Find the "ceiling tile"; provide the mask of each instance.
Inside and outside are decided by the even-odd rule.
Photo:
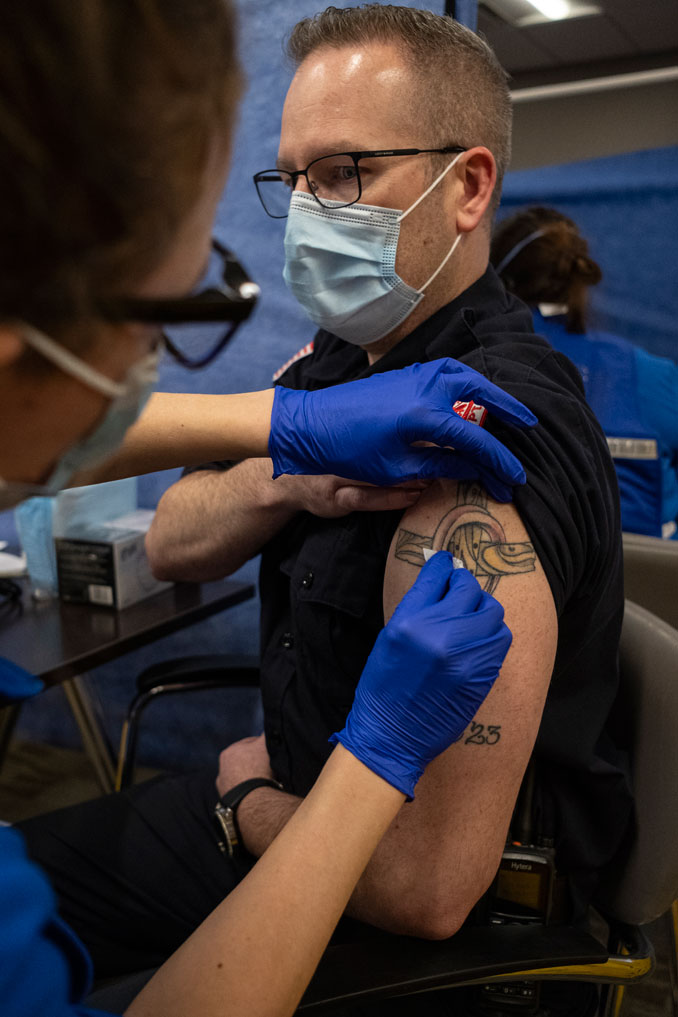
[[[648,53],[665,51],[678,47],[678,3],[674,0],[644,0],[643,4],[635,0],[616,0],[613,4],[607,0],[606,9],[608,19],[620,29],[628,37],[633,39],[642,52]]]
[[[478,29],[485,37],[493,49],[503,67],[509,72],[516,72],[526,69],[538,69],[553,66],[553,58],[551,54],[543,50],[527,37],[524,31],[501,23],[490,17],[483,17],[482,11],[479,11]]]
[[[640,48],[633,42],[605,16],[592,16],[548,23],[524,29],[525,34],[537,47],[553,54],[556,63],[566,65],[601,59],[608,59],[638,53]]]

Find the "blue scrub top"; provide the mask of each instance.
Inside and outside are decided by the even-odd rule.
[[[84,947],[76,936],[57,916],[54,894],[44,874],[27,857],[21,835],[11,828],[3,827],[0,831],[0,1009],[3,1017],[106,1017],[102,1011],[94,1011],[81,1004],[91,985],[91,963]]]
[[[678,518],[678,365],[667,358],[657,357],[619,337],[596,331],[580,334],[566,332],[564,315],[544,316],[537,310],[533,311],[535,331],[548,339],[557,350],[574,362],[582,375],[588,401],[600,421],[607,438],[656,442],[656,460],[615,457],[613,440],[612,449],[619,482],[623,530],[659,537],[665,534],[678,539],[675,522]]]
[[[91,987],[92,967],[86,950],[75,934],[57,915],[55,896],[45,875],[27,857],[22,836],[10,827],[0,826],[0,1014],[4,1017],[108,1017],[103,1013],[80,1005]],[[35,694],[42,689],[43,683],[20,667],[0,657],[0,707]]]

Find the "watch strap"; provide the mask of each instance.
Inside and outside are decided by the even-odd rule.
[[[249,779],[240,783],[221,796],[215,808],[214,815],[215,821],[219,835],[219,848],[231,858],[242,846],[242,840],[236,817],[237,808],[242,800],[253,790],[263,787],[269,787],[279,790],[283,790],[282,784],[272,779],[262,777]]]

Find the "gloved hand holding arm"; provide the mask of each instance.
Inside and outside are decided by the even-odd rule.
[[[441,551],[427,563],[378,639],[358,685],[355,701],[340,741],[310,793],[244,881],[228,897],[153,978],[127,1011],[128,1017],[235,1017],[280,1017],[293,1013],[331,934],[368,860],[428,762],[461,735],[495,680],[511,641],[501,608],[466,570],[453,571],[452,556]]]
[[[313,392],[275,388],[269,445],[275,475],[307,473],[329,474],[386,486],[405,479],[445,477],[463,479],[479,478],[496,501],[511,501],[511,486],[525,482],[525,473],[519,461],[490,433],[453,413],[454,402],[474,400],[502,421],[521,427],[534,425],[537,419],[526,407],[471,368],[448,357]],[[439,447],[414,447],[413,442],[427,442]]]

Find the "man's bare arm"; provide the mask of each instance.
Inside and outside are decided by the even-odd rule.
[[[146,548],[152,570],[158,578],[180,581],[209,581],[231,574],[260,551],[263,545],[285,526],[297,511],[286,476],[273,481],[270,459],[250,459],[227,470],[202,470],[185,476],[166,491],[160,501],[146,540]]]
[[[384,617],[388,618],[425,561],[424,548],[451,550],[505,606],[505,620],[513,634],[513,643],[496,684],[463,738],[430,765],[418,786],[415,801],[404,806],[370,862],[351,899],[350,913],[385,929],[435,938],[453,935],[492,880],[499,863],[516,797],[535,740],[552,670],[557,638],[557,620],[550,587],[515,508],[491,501],[479,485],[439,482],[405,516],[392,544],[384,581]]]
[[[182,478],[163,495],[147,538],[146,547],[152,569],[158,578],[180,581],[209,581],[231,574],[262,549],[265,543],[278,533],[297,512],[304,510],[323,517],[338,517],[353,511],[404,509],[416,502],[423,485],[415,482],[392,488],[378,488],[350,483],[343,479],[329,476],[305,477],[285,475],[273,480],[271,459],[250,459],[225,471],[203,470]]]
[[[515,637],[498,681],[463,738],[430,765],[418,785],[415,801],[404,806],[381,842],[351,898],[349,914],[391,931],[433,938],[444,938],[455,933],[496,873],[518,789],[536,736],[555,656],[557,621],[549,585],[515,508],[493,502],[478,485],[442,482],[435,484],[405,516],[392,544],[385,577],[384,602],[387,619],[414,579],[425,560],[424,548],[452,550],[505,606],[506,622]],[[297,808],[300,800],[270,789],[261,789],[247,797],[239,810],[239,823],[247,846],[255,855],[262,852]]]

